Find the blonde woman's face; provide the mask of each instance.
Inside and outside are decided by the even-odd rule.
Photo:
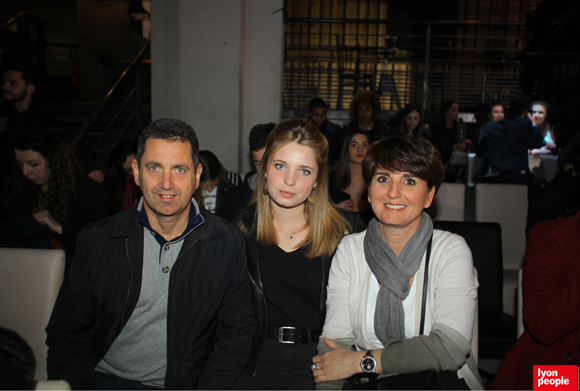
[[[302,206],[317,184],[318,165],[311,149],[305,146],[295,143],[288,143],[279,150],[273,157],[268,167],[266,177],[268,193],[275,207],[289,209]]]

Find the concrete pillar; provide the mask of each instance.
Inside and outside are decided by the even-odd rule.
[[[283,21],[282,12],[274,12],[282,8],[282,0],[199,1],[183,0],[151,0],[152,79],[152,107],[154,119],[165,117],[179,118],[192,125],[198,134],[201,149],[208,149],[215,153],[228,170],[244,172],[250,170],[249,150],[247,139],[251,127],[258,123],[280,121],[282,108],[283,44]]]

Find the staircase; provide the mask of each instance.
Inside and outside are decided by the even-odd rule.
[[[51,95],[34,97],[41,103],[41,108],[55,116],[67,139],[76,152],[87,171],[102,168],[112,149],[120,143],[135,141],[139,133],[151,121],[151,78],[150,43],[148,42],[120,76],[101,103],[97,104],[75,102],[75,97],[71,97],[72,86],[61,77],[52,77],[47,70],[47,51],[51,46],[45,42],[44,27],[47,22],[35,16],[21,12],[9,20],[0,22],[0,62],[5,63],[9,60],[16,59],[29,65],[33,65],[43,86],[54,86],[50,89]],[[59,68],[68,69],[69,64],[64,64]]]

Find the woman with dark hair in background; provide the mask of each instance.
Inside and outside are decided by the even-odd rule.
[[[445,177],[444,182],[455,182],[458,178],[462,164],[458,164],[458,159],[455,158],[454,151],[458,151],[455,156],[464,155],[472,146],[472,141],[464,137],[464,131],[458,119],[459,111],[459,107],[457,102],[453,100],[449,100],[442,103],[439,113],[439,125],[433,130],[431,140],[440,153],[442,162],[444,163],[445,171]]]
[[[373,91],[363,90],[356,95],[350,103],[349,108],[349,116],[353,120],[344,127],[345,134],[353,130],[360,129],[367,131],[371,136],[371,142],[381,139],[387,135],[387,128],[380,120],[381,105],[379,97]]]
[[[60,129],[36,125],[22,132],[17,139],[14,147],[15,163],[9,183],[3,193],[4,203],[9,210],[10,216],[16,218],[28,218],[23,232],[9,231],[10,239],[4,237],[8,245],[13,241],[11,247],[15,247],[21,238],[25,238],[31,228],[38,232],[41,225],[46,227],[42,236],[46,237],[45,247],[49,248],[49,240],[52,247],[64,247],[71,256],[75,251],[77,236],[85,226],[109,215],[101,188],[87,177],[69,146],[62,138]],[[34,219],[35,223],[30,224],[30,218]],[[25,243],[20,242],[23,247],[27,247]]]
[[[409,103],[396,115],[396,123],[390,134],[414,134],[426,138],[430,138],[429,126],[424,122],[423,111],[418,103]]]
[[[370,206],[367,199],[367,190],[362,175],[362,162],[370,145],[370,133],[361,129],[354,129],[347,134],[342,145],[340,158],[337,163],[335,171],[330,173],[329,192],[331,198],[336,205],[349,211],[355,212],[359,212],[364,223],[368,223],[373,216]]]
[[[538,126],[543,136],[543,146],[540,148],[530,150],[532,154],[552,154],[557,147],[556,144],[556,138],[554,133],[555,127],[553,123],[548,122],[548,120],[551,116],[551,107],[549,103],[543,100],[539,100],[532,103],[530,107],[529,117],[534,125]]]
[[[249,271],[253,284],[253,303],[258,323],[247,371],[235,385],[235,389],[314,389],[314,382],[309,367],[322,328],[326,306],[326,288],[331,260],[337,245],[344,236],[360,228],[357,215],[338,208],[329,201],[327,187],[328,143],[324,135],[311,123],[298,118],[281,122],[269,135],[260,167],[254,202],[244,212],[238,224],[245,236]]]
[[[202,150],[200,153],[200,159],[203,169],[200,179],[200,184],[194,195],[197,202],[211,213],[215,213],[219,205],[223,202],[223,198],[236,187],[241,185],[242,181],[240,175],[234,172],[228,172],[223,166],[215,154],[208,150]]]

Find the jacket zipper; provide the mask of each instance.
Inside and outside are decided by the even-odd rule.
[[[131,265],[129,254],[128,245],[128,238],[126,238],[126,254],[128,263],[130,268],[131,274],[129,287],[127,293],[123,311],[122,314],[120,327],[117,336],[119,336],[124,326],[124,320],[130,295],[133,277],[133,269]]]

